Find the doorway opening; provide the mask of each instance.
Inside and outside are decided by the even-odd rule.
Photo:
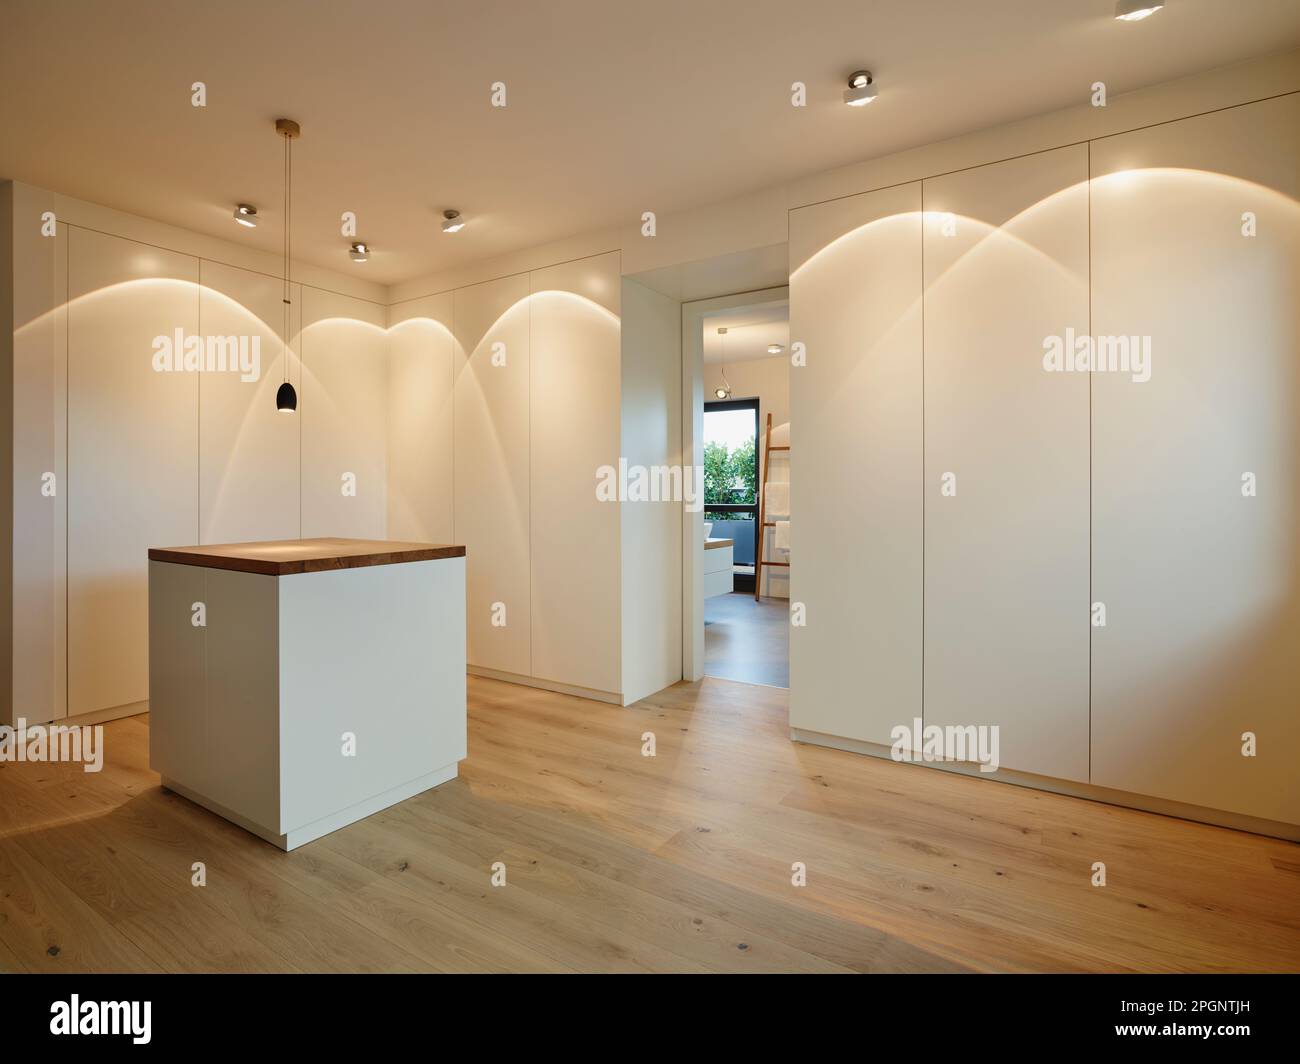
[[[708,676],[779,687],[789,687],[789,397],[790,375],[788,298],[732,307],[702,316],[702,442],[704,474],[703,673]]]

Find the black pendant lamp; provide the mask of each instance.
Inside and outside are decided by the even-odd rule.
[[[292,384],[286,380],[277,388],[276,405],[278,411],[291,413],[296,412],[297,404],[297,397],[296,392]]]
[[[279,412],[295,413],[297,409],[297,396],[295,388],[289,380],[289,358],[291,351],[289,342],[291,325],[291,286],[290,281],[291,259],[291,141],[300,135],[300,127],[296,121],[285,118],[275,120],[276,132],[284,138],[285,147],[284,236],[284,284],[282,301],[284,308],[284,381],[277,390],[276,407]]]

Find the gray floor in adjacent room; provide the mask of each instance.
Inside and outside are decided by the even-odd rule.
[[[751,592],[736,592],[706,599],[704,603],[705,631],[705,675],[777,687],[789,687],[788,620],[788,600],[764,598],[756,603]]]

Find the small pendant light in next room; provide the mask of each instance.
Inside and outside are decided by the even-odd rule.
[[[289,380],[289,371],[291,315],[291,292],[290,275],[291,265],[291,186],[292,174],[291,151],[292,140],[300,135],[299,123],[290,119],[282,118],[276,120],[275,127],[278,134],[284,138],[285,147],[284,238],[284,274],[283,281],[284,331],[283,335],[285,380],[277,389],[276,406],[278,412],[295,413],[297,408],[296,390]]]
[[[725,368],[725,356],[726,342],[725,338],[728,330],[725,326],[717,329],[722,348],[720,365],[721,369],[722,383],[715,391],[715,397],[719,400],[729,399],[731,395],[731,387],[726,377]]]

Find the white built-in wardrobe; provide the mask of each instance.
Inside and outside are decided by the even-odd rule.
[[[802,517],[790,597],[806,606],[806,624],[791,631],[791,725],[798,738],[869,749],[890,745],[895,724],[999,725],[1002,769],[1268,821],[1300,825],[1300,313],[1300,95],[1293,94],[805,207],[791,212],[791,337],[807,346],[807,366],[791,371],[795,508]],[[1150,338],[1150,373],[1046,371],[1045,342],[1087,335]]]
[[[596,499],[596,470],[619,462],[620,442],[620,257],[614,253],[478,284],[390,308],[381,304],[307,285],[292,285],[289,374],[300,395],[298,414],[277,413],[274,393],[284,378],[282,282],[278,278],[64,223],[49,256],[49,275],[31,279],[51,310],[20,336],[17,385],[16,529],[14,706],[29,722],[140,708],[148,697],[146,556],[150,546],[327,536],[455,542],[467,545],[469,661],[479,669],[620,701],[620,507]],[[181,334],[259,337],[261,380],[249,384],[231,372],[158,372],[153,367],[154,338]],[[58,488],[51,497],[38,490],[50,471]]]
[[[621,687],[621,585],[620,506],[597,499],[597,469],[619,465],[621,409],[620,256],[613,252],[395,304],[391,309],[389,453],[391,457],[388,529],[390,538],[457,542],[466,545],[468,661],[472,668],[491,675],[528,679],[618,701]]]
[[[282,282],[274,277],[66,223],[59,225],[48,276],[29,278],[52,308],[21,335],[15,368],[16,438],[15,543],[22,565],[15,565],[15,713],[35,722],[135,706],[148,698],[146,551],[152,546],[320,536],[383,538],[386,516],[386,307],[308,285],[293,284],[289,373],[301,396],[298,416],[276,412],[275,393],[284,376]],[[160,372],[154,369],[155,337],[172,337],[182,335],[245,335],[260,340],[260,380],[250,384],[231,372]],[[36,490],[46,472],[55,474],[53,494]]]

